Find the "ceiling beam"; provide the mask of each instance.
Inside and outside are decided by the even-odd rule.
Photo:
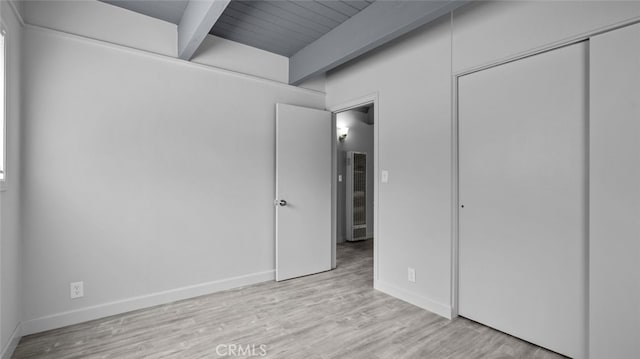
[[[178,26],[178,58],[186,60],[190,60],[225,9],[231,0],[190,0],[187,5]]]
[[[290,57],[289,68],[289,84],[296,85],[315,76],[326,72],[350,60],[440,17],[469,2],[458,0],[449,0],[445,1],[377,1]]]

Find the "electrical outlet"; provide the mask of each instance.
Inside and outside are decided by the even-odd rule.
[[[413,268],[408,268],[408,281],[414,283],[415,283],[416,279],[415,278],[415,269]]]
[[[83,282],[81,281],[79,282],[74,282],[70,283],[70,298],[73,299],[80,298],[84,296]]]
[[[338,182],[342,182],[342,176],[340,173],[338,176]]]

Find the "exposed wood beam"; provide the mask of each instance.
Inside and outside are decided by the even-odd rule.
[[[231,0],[190,0],[187,5],[178,26],[178,57],[185,60],[190,60],[205,38],[225,9]]]
[[[377,1],[290,57],[289,70],[289,84],[297,85],[305,80],[325,72],[392,40],[404,34],[438,18],[469,2],[468,0],[450,0],[446,1]]]

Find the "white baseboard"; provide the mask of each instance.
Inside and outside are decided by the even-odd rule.
[[[374,288],[382,292],[424,309],[448,319],[452,319],[452,306],[439,303],[410,291],[406,290],[378,280],[374,282]]]
[[[0,354],[0,359],[10,359],[18,344],[21,338],[21,323],[18,323],[7,343]]]
[[[275,280],[275,270],[261,272],[240,276],[179,288],[126,299],[111,302],[41,317],[22,322],[22,334],[27,335],[110,316],[131,311],[191,298],[225,290],[272,280]]]

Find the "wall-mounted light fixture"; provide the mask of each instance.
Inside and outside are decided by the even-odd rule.
[[[347,127],[340,127],[338,128],[337,129],[337,133],[339,141],[342,142],[345,140],[348,134],[349,128]]]

